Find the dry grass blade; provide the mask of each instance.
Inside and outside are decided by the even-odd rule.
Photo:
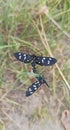
[[[39,16],[40,15],[45,14],[52,22],[57,28],[63,32],[63,34],[65,34],[67,38],[69,38],[70,40],[70,35],[64,30],[62,28],[53,18],[49,15],[48,7],[47,6],[43,6],[45,7],[42,7],[39,11],[37,15]],[[70,10],[69,9],[69,11],[70,11]]]
[[[39,16],[40,22],[39,20],[39,25],[38,27],[38,23],[36,23],[33,19],[33,22],[35,26],[36,27],[42,42],[46,50],[47,50],[51,57],[53,57],[53,55],[50,48],[49,44],[47,40],[44,28],[41,15]],[[61,76],[68,88],[70,91],[70,86],[64,75],[60,69],[57,63],[56,64],[56,68],[57,68],[59,73],[60,73]],[[41,29],[40,31],[39,27],[40,25]]]
[[[8,115],[5,111],[3,111],[4,115],[11,121],[15,124],[16,124],[17,127],[20,128],[20,126],[15,120],[14,121],[12,117]]]
[[[5,126],[3,121],[0,119],[0,130],[5,130]]]

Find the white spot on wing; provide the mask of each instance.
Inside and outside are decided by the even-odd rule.
[[[21,55],[21,52],[19,52],[19,55]]]
[[[48,60],[48,64],[50,64],[50,60]]]
[[[38,84],[40,82],[38,81],[34,84]]]
[[[49,60],[52,60],[52,58],[49,58]]]
[[[26,54],[23,55],[26,56]]]
[[[32,90],[31,88],[28,89],[30,93]]]
[[[24,61],[26,58],[27,57],[24,57]]]
[[[37,85],[33,85],[34,89],[36,86]]]
[[[31,90],[30,94],[34,93],[32,92]]]
[[[19,59],[21,59],[21,55],[19,55]]]
[[[43,57],[43,61],[44,60],[47,58]]]
[[[42,59],[42,63],[44,63],[44,59]]]
[[[35,91],[37,89],[36,85],[33,85]]]
[[[34,90],[37,90],[37,87],[35,87]]]

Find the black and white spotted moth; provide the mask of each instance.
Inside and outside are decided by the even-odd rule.
[[[18,60],[25,63],[31,63],[33,67],[34,66],[37,64],[43,66],[51,66],[57,62],[58,61],[54,58],[50,57],[45,57],[33,55],[28,54],[20,52],[16,52],[15,54],[14,52],[14,55],[16,58]]]
[[[26,96],[30,96],[31,95],[43,84],[46,84],[49,88],[49,86],[45,80],[42,76],[36,77],[37,79],[36,83],[35,81],[31,86],[30,85],[26,92]]]
[[[45,57],[33,55],[28,54],[20,52],[16,52],[15,54],[14,52],[14,55],[16,58],[18,60],[25,63],[31,63],[31,64],[33,68],[33,72],[36,73],[37,73],[36,66],[35,68],[36,64],[37,64],[41,66],[50,66],[54,65],[57,61],[55,58],[49,57]],[[26,92],[26,96],[29,96],[33,94],[41,85],[45,83],[48,87],[49,87],[47,83],[43,77],[41,76],[35,78],[38,80],[32,84],[27,90]]]

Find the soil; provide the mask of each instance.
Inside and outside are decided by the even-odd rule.
[[[59,85],[62,83],[57,84],[58,90],[57,89],[58,95],[53,95],[52,88],[48,88],[44,85],[41,86],[41,90],[40,88],[36,93],[29,97],[26,97],[25,95],[26,87],[26,83],[21,83],[18,81],[16,81],[16,78],[14,74],[10,73],[9,69],[8,71],[7,69],[3,77],[3,85],[0,90],[0,118],[4,125],[6,130],[63,130],[65,129],[62,124],[61,119],[62,113],[66,107],[66,106],[63,94],[61,90]],[[63,55],[65,56],[69,55],[70,49],[69,50],[70,46],[69,45],[63,42],[61,42],[61,46],[64,45],[65,51],[64,49]],[[51,84],[51,80],[52,80],[51,76],[49,76],[48,80]],[[53,72],[51,72],[47,75],[49,75]],[[46,74],[45,72],[45,76],[47,76]],[[59,59],[59,54],[58,57]]]

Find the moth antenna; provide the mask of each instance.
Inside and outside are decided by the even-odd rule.
[[[48,87],[49,88],[50,87],[46,81],[45,82],[45,83]]]

